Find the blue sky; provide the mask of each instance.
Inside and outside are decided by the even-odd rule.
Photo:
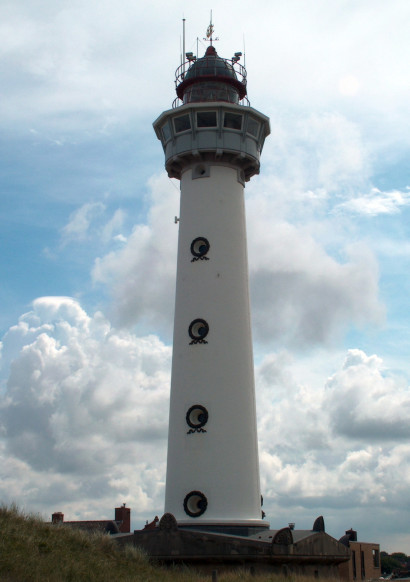
[[[48,516],[58,509],[72,519],[110,516],[113,506],[126,501],[133,509],[135,528],[162,511],[163,504],[177,232],[173,217],[179,213],[178,185],[164,174],[162,150],[151,124],[174,101],[174,72],[180,61],[181,16],[187,18],[187,50],[196,53],[197,37],[203,39],[210,11],[199,2],[153,3],[143,11],[132,1],[4,1],[0,8],[2,103],[0,118],[1,249],[0,326],[2,339],[0,445],[2,476],[0,499]],[[338,538],[352,526],[362,540],[380,542],[383,549],[410,552],[409,515],[410,456],[409,329],[410,98],[408,22],[410,7],[404,0],[360,0],[267,2],[255,0],[250,15],[247,3],[226,1],[214,13],[218,53],[225,58],[242,49],[245,34],[249,99],[254,107],[270,117],[272,132],[263,150],[261,174],[246,186],[246,196],[261,471],[266,513],[274,529],[296,521],[296,527],[307,528],[323,513],[328,532]],[[206,49],[200,40],[199,55]]]

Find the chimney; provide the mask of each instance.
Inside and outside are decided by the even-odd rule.
[[[356,531],[351,528],[351,529],[346,531],[346,535],[350,536],[349,537],[349,541],[357,541],[357,531]]]
[[[54,524],[63,523],[64,521],[64,514],[60,512],[56,512],[52,514],[52,523]]]
[[[130,533],[131,527],[131,522],[130,517],[131,509],[126,507],[124,503],[121,507],[115,508],[115,521],[118,522],[119,530],[122,533]]]

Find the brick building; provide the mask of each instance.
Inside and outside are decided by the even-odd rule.
[[[344,580],[351,582],[358,580],[364,580],[377,579],[381,577],[380,545],[375,543],[361,542],[357,541],[357,532],[350,528],[339,541],[350,549],[351,553],[351,557],[349,561],[339,565],[339,571],[340,577]]]
[[[52,514],[52,523],[92,532],[97,532],[113,534],[124,533],[130,533],[131,521],[131,509],[127,507],[124,504],[120,507],[115,508],[115,516],[114,520],[98,520],[76,521],[64,521],[64,514],[60,512],[56,512]]]

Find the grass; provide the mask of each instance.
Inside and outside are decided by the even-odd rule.
[[[9,507],[0,507],[0,582],[143,582],[210,582],[212,575],[202,575],[187,567],[166,569],[151,563],[141,551],[130,546],[122,549],[107,535],[92,535],[65,527],[59,527],[45,522],[36,516],[23,514],[16,506]],[[285,579],[276,575],[251,576],[250,571],[239,570],[218,574],[218,582],[313,582],[314,578],[289,577]]]

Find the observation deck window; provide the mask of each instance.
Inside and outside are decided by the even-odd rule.
[[[217,115],[216,111],[204,111],[200,112],[197,112],[197,127],[199,128],[216,127],[217,125]]]
[[[176,133],[180,133],[184,131],[190,130],[191,128],[190,115],[186,114],[181,116],[173,118],[175,131]]]
[[[242,122],[243,116],[240,114],[233,113],[229,112],[225,112],[224,117],[224,127],[237,130],[241,130],[242,128]]]
[[[171,138],[171,132],[170,127],[168,122],[166,122],[161,128],[162,133],[164,141],[166,142],[167,141]]]
[[[257,138],[259,133],[260,125],[260,123],[250,116],[248,119],[247,128],[247,133]]]

